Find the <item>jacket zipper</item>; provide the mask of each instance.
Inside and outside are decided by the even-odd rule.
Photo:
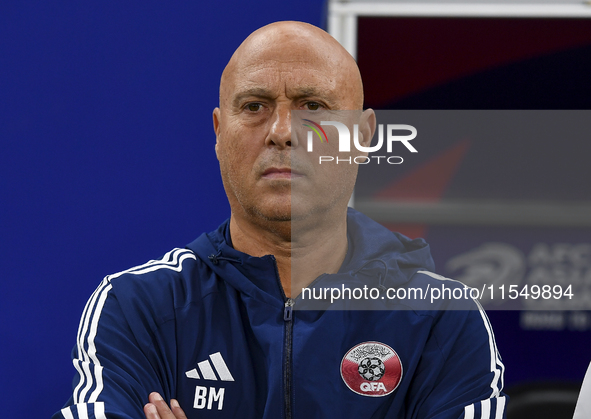
[[[291,419],[292,415],[291,395],[292,391],[291,390],[292,378],[291,374],[292,360],[292,349],[293,343],[292,339],[293,331],[292,311],[294,303],[294,299],[288,298],[285,303],[284,312],[285,332],[284,351],[285,355],[284,360],[284,407],[285,419]]]
[[[291,401],[292,385],[292,368],[293,346],[293,307],[295,303],[295,299],[287,298],[282,286],[278,270],[276,259],[272,256],[277,281],[281,294],[285,300],[283,316],[284,322],[284,356],[283,375],[284,397],[284,419],[292,419],[292,405]],[[327,274],[322,274],[311,283],[313,284]]]
[[[294,299],[286,297],[280,278],[276,261],[273,255],[272,257],[274,264],[276,277],[279,288],[285,302],[284,305],[283,317],[284,321],[284,351],[283,366],[284,408],[284,419],[292,419],[291,389],[292,379],[292,375],[291,371],[293,342],[292,338],[293,332],[293,322],[292,318],[293,314],[293,307],[295,303]]]

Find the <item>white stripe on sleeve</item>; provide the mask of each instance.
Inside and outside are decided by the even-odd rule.
[[[474,406],[473,404],[471,405],[465,406],[464,411],[464,419],[474,419]]]
[[[88,351],[84,353],[90,363],[94,364],[94,373],[102,374],[102,367],[97,370],[96,366],[100,366],[100,362],[96,356],[96,349],[94,341],[97,332],[98,324],[107,296],[108,292],[112,289],[112,285],[109,283],[101,292],[93,314],[89,334],[87,339],[88,343]],[[79,395],[79,402],[85,402],[86,395],[93,385],[95,375],[90,372],[90,364],[84,364],[83,368],[88,371],[86,385]],[[102,376],[97,381],[97,386],[91,396],[94,396],[94,392],[98,392],[95,397],[95,401],[102,390]],[[98,385],[99,380],[101,384],[100,389]]]
[[[96,355],[96,348],[94,340],[96,336],[98,328],[98,324],[108,293],[112,288],[111,283],[103,291],[97,304],[88,339],[88,355],[95,368],[96,387],[89,398],[89,402],[96,401],[103,388],[102,371],[103,369],[97,356]],[[82,402],[86,394],[91,388],[92,383],[90,380],[81,395]]]
[[[82,361],[79,360],[81,359],[73,359],[72,361],[75,368],[78,372],[80,378],[78,383],[73,392],[73,396],[74,403],[77,403],[78,401],[77,397],[77,393],[82,386],[84,382],[84,378],[85,376],[81,366]]]
[[[61,412],[64,418],[67,419],[74,419],[74,418],[71,412],[69,407],[62,409]]]
[[[90,370],[90,363],[86,361],[82,361],[81,363],[84,374],[86,378],[85,382],[86,384],[85,389],[90,386],[91,386],[93,382],[93,378],[91,373]],[[87,390],[82,390],[84,391],[79,392],[77,404],[79,403],[83,403],[84,402],[84,398]]]
[[[491,406],[491,402],[490,398],[485,400],[481,401],[481,419],[490,419]]]
[[[496,364],[500,369],[499,392],[504,388],[504,370],[505,368],[503,363],[500,358],[500,354],[499,354],[493,329],[489,319],[485,311],[482,306],[478,300],[474,299],[474,300],[479,307],[484,316],[486,323],[488,326],[489,335],[492,341],[494,347],[495,359]]]
[[[106,419],[104,402],[98,402],[94,403],[94,413],[95,419]]]
[[[501,375],[501,371],[497,368],[496,361],[496,346],[493,339],[490,327],[487,321],[485,313],[483,309],[479,307],[479,312],[483,321],[485,327],[488,333],[489,347],[491,357],[490,362],[490,369],[494,376],[490,386],[492,388],[492,392],[491,397],[498,397],[500,392],[498,385],[499,379]]]
[[[103,388],[103,377],[102,373],[103,371],[103,367],[99,365],[95,365],[95,367],[94,371],[95,371],[94,375],[96,379],[96,387],[89,398],[88,402],[91,403],[95,403],[97,400],[99,395]]]
[[[78,416],[79,419],[89,419],[88,414],[87,405],[84,403],[80,404],[76,404]]]
[[[77,341],[78,357],[79,361],[83,364],[89,361],[84,348],[84,338],[88,329],[88,325],[97,299],[103,288],[109,283],[106,277],[97,288],[87,303],[82,317],[80,322]],[[81,400],[79,396],[80,394],[80,390],[84,383],[92,380],[92,378],[89,371],[82,366],[84,370],[84,376],[78,364],[74,364],[80,375],[80,380],[73,392],[73,398],[75,403],[79,403]]]
[[[502,397],[496,398],[497,402],[496,409],[495,419],[502,419],[505,408],[506,399],[504,396],[500,396]]]

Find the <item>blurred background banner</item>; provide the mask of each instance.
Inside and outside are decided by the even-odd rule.
[[[588,138],[591,131],[591,110],[378,110],[376,114],[385,145],[370,156],[370,161],[359,165],[360,172],[355,191],[355,208],[394,230],[413,236],[426,236],[440,265],[438,271],[477,289],[480,301],[487,310],[591,310],[591,198],[587,179],[591,179],[591,167],[587,163],[591,148]],[[411,152],[399,141],[392,142],[392,154],[386,151],[386,138],[392,131],[393,124],[410,124],[418,133],[411,143],[417,152]],[[586,313],[576,314],[577,325],[570,325],[578,330],[591,328]],[[531,323],[547,316],[529,314],[522,326],[535,329],[541,325]],[[400,156],[395,164],[387,164],[393,155]],[[377,133],[372,144],[378,142]]]

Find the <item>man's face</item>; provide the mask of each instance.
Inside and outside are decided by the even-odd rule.
[[[298,110],[305,111],[311,116],[328,111],[360,108],[357,80],[352,80],[351,70],[345,67],[329,46],[305,34],[300,37],[280,32],[256,38],[245,48],[234,56],[223,77],[220,95],[220,108],[214,111],[214,127],[217,137],[216,150],[226,191],[234,213],[241,207],[248,215],[269,221],[287,221],[313,215],[341,204],[344,209],[352,191],[358,165],[319,165],[317,154],[307,153],[305,140],[291,133],[292,111]]]

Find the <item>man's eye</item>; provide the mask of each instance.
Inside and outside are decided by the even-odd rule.
[[[262,107],[263,106],[259,103],[249,103],[246,107],[249,111],[254,112],[258,112]]]
[[[308,110],[315,111],[320,109],[321,107],[321,105],[319,103],[315,102],[308,102],[306,105]]]

